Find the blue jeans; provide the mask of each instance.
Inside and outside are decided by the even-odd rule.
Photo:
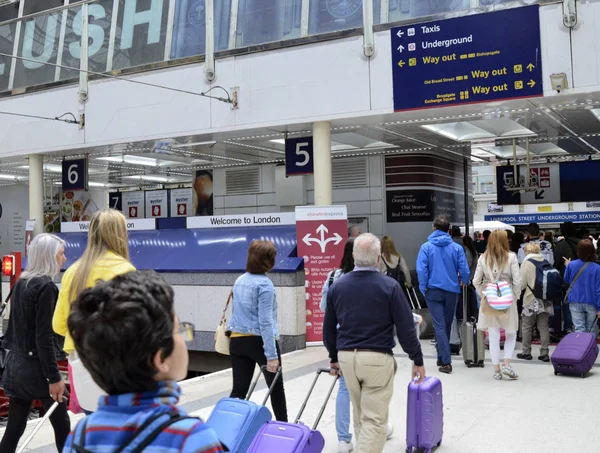
[[[575,332],[593,332],[597,321],[597,309],[593,306],[583,303],[569,303],[569,308],[572,316]]]
[[[339,386],[336,401],[336,428],[338,439],[338,441],[343,441],[350,442],[352,439],[352,435],[349,431],[350,427],[350,396],[345,382],[345,378],[342,376],[339,380]]]
[[[438,359],[445,365],[451,364],[450,338],[452,323],[455,316],[458,294],[434,288],[429,288],[426,292],[426,301],[431,315],[436,337],[438,355]]]

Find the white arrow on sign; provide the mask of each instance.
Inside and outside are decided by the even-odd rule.
[[[303,239],[303,242],[310,247],[312,242],[320,245],[322,253],[325,253],[327,244],[332,242],[337,246],[344,238],[336,232],[333,236],[326,239],[325,234],[329,232],[323,223],[317,228],[316,232],[320,234],[320,238],[313,238],[309,232]]]
[[[404,34],[405,33],[401,30],[399,30],[397,34],[397,35],[400,39]]]
[[[404,49],[404,47],[405,46],[401,45],[397,48],[398,52],[399,50],[401,54],[402,53]]]

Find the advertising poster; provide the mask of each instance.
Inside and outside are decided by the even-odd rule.
[[[88,191],[80,190],[75,191],[64,191],[62,195],[61,212],[61,223],[70,222],[89,221],[94,213],[98,211],[98,207],[92,199],[91,195]],[[47,228],[46,232],[50,232]]]
[[[305,270],[306,320],[306,343],[322,342],[323,324],[324,314],[320,309],[321,294],[323,285],[330,271],[338,267],[342,258],[348,231],[347,206],[326,206],[318,207],[311,206],[307,207],[296,207],[296,227],[297,233],[298,255],[303,257]]]
[[[213,170],[200,170],[196,172],[193,187],[193,210],[195,216],[211,216],[214,214],[213,201]]]
[[[147,218],[165,218],[169,216],[168,207],[168,190],[155,190],[153,191],[146,191],[146,208],[145,210]]]
[[[122,199],[122,207],[123,213],[126,218],[133,218],[131,219],[144,218],[145,216],[145,195],[143,191],[136,191],[132,192],[124,192]]]
[[[188,188],[186,189],[174,189],[170,190],[170,217],[185,217],[193,215],[193,188]]]
[[[58,191],[57,193],[50,195],[46,195],[44,198],[44,231],[47,233],[57,233],[61,232],[61,208],[62,192]]]

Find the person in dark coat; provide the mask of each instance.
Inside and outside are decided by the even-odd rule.
[[[575,261],[578,257],[577,251],[579,240],[576,227],[573,222],[566,222],[561,225],[561,233],[564,239],[558,243],[554,249],[554,266],[560,273],[563,278],[566,270],[567,263],[571,261]],[[562,302],[561,311],[563,324],[562,328],[565,333],[573,331],[573,323],[571,313],[568,304]],[[553,327],[556,333],[561,332],[560,317],[555,316],[553,320]],[[565,291],[569,287],[565,284]]]
[[[28,265],[13,289],[9,324],[2,345],[7,352],[5,367],[2,378],[3,388],[10,399],[7,426],[0,445],[0,453],[14,453],[25,430],[33,400],[42,400],[43,409],[47,411],[55,401],[60,403],[49,419],[54,429],[57,451],[62,451],[70,430],[70,421],[64,396],[65,386],[58,368],[56,352],[56,339],[52,327],[52,319],[58,295],[58,289],[53,280],[59,274],[61,267],[66,260],[64,253],[64,242],[56,236],[48,234],[40,234],[33,239],[28,250]]]

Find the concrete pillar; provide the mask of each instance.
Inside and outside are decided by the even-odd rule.
[[[29,220],[35,220],[36,222],[33,236],[43,232],[44,226],[43,188],[44,187],[43,166],[43,155],[29,155]]]
[[[315,205],[332,205],[332,171],[331,148],[331,127],[329,122],[314,122],[313,127],[314,168],[314,185]]]

